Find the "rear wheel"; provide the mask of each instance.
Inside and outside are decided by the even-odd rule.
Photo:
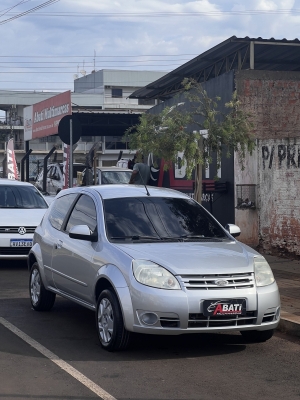
[[[46,290],[42,281],[37,261],[31,267],[29,283],[29,290],[31,303],[34,310],[39,311],[49,311],[53,307],[55,300],[56,294],[47,290]]]
[[[272,338],[273,334],[274,334],[274,330],[267,330],[263,331],[242,331],[240,332],[245,339],[249,342],[259,343],[260,342],[264,342]]]
[[[96,313],[96,326],[99,339],[102,347],[108,351],[117,351],[126,349],[129,343],[130,333],[125,329],[121,309],[116,295],[110,288],[102,291],[98,299]]]

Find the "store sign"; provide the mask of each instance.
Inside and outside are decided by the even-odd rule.
[[[24,140],[29,140],[53,135],[58,133],[58,126],[60,121],[64,116],[72,114],[71,99],[71,92],[67,91],[31,106],[24,108]]]

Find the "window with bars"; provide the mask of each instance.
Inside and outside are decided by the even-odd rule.
[[[256,209],[256,185],[254,184],[240,184],[236,185],[236,193],[237,203],[236,208],[244,210],[249,209]]]

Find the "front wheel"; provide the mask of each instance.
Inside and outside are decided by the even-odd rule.
[[[34,310],[39,311],[49,311],[53,307],[55,300],[56,294],[47,290],[46,290],[42,281],[37,261],[31,267],[29,283],[29,291],[31,303]]]
[[[265,330],[263,331],[242,331],[240,332],[245,339],[249,342],[256,343],[264,342],[272,338],[273,334],[274,334],[274,330]]]
[[[127,349],[129,342],[130,332],[125,329],[121,309],[116,295],[110,288],[102,291],[98,299],[96,313],[96,326],[99,340],[103,348],[108,351],[115,351]]]

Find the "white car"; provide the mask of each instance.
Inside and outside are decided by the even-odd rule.
[[[112,166],[112,167],[96,167],[97,179],[97,185],[110,184],[128,184],[130,180],[132,173],[131,169]],[[93,168],[89,169],[85,169],[83,172],[82,185],[89,185],[94,184],[94,177],[93,179],[94,172]],[[88,180],[85,176],[88,171]]]
[[[33,243],[33,236],[35,229],[40,223],[48,207],[47,203],[40,192],[30,183],[4,179],[0,179],[0,259],[26,259]]]
[[[63,187],[63,163],[52,163],[47,166],[46,185],[46,192],[50,195],[56,195]],[[77,186],[77,173],[82,172],[85,168],[85,164],[75,163],[73,165],[73,186]],[[41,191],[43,190],[43,167],[36,179],[35,186]]]

